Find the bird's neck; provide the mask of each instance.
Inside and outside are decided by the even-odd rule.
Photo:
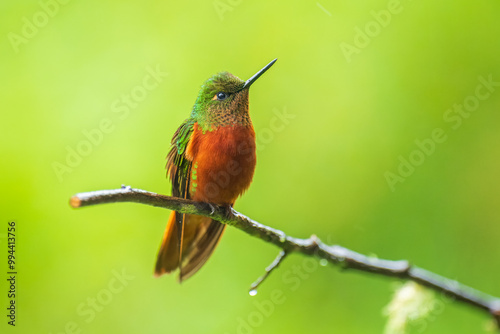
[[[232,110],[225,109],[217,110],[212,110],[201,115],[201,117],[198,117],[197,121],[199,125],[203,131],[212,131],[217,129],[221,127],[231,127],[235,126],[242,127],[252,127],[252,123],[248,111],[248,105],[246,109]]]

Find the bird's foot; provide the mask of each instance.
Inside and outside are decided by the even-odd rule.
[[[230,218],[234,216],[235,216],[236,211],[233,209],[232,205],[226,205],[228,206],[223,206],[224,214],[225,217],[229,219]]]

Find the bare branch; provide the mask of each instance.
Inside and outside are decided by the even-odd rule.
[[[265,273],[260,277],[253,283],[252,284],[250,288],[250,293],[251,295],[255,295],[257,293],[257,289],[260,284],[266,279],[273,270],[279,266],[279,265],[284,259],[288,254],[285,250],[281,250],[280,252],[273,262],[265,269]]]
[[[125,202],[132,202],[160,207],[184,213],[193,214],[209,217],[225,224],[231,225],[253,236],[275,245],[282,250],[280,254],[272,264],[266,269],[266,273],[252,285],[254,289],[275,269],[287,254],[295,252],[324,259],[335,265],[340,265],[344,269],[352,269],[397,278],[411,280],[448,296],[453,299],[470,305],[488,312],[500,325],[500,299],[471,288],[460,283],[412,265],[406,260],[397,261],[380,259],[367,256],[337,245],[327,245],[314,235],[306,239],[292,238],[281,231],[261,224],[235,211],[215,205],[162,195],[138,189],[122,186],[122,189],[96,191],[76,194],[70,199],[70,205],[75,208],[106,203]]]

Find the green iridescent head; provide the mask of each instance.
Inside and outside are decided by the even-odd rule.
[[[228,72],[223,72],[216,74],[207,80],[202,86],[192,111],[191,118],[198,123],[204,131],[210,131],[222,126],[228,126],[241,125],[246,126],[251,124],[248,105],[248,92],[251,85],[266,71],[275,63],[275,59],[246,81],[242,80]]]

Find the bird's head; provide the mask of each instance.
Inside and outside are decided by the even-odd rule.
[[[276,58],[267,65],[248,80],[244,81],[230,73],[226,72],[221,72],[214,75],[203,84],[196,100],[191,117],[201,126],[204,131],[210,131],[220,126],[247,125],[251,124],[248,105],[249,89],[252,84],[266,71],[273,65],[276,60]]]

